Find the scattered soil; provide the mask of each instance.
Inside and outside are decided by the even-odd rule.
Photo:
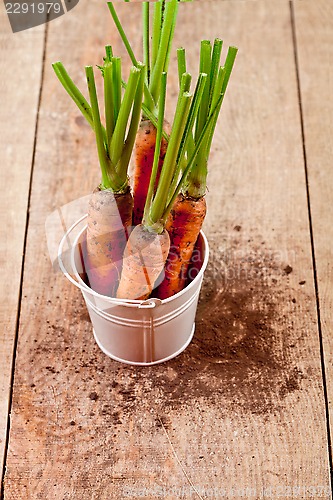
[[[116,410],[130,412],[144,406],[150,408],[156,405],[160,412],[190,406],[203,401],[207,404],[217,405],[227,411],[232,408],[257,414],[266,414],[280,408],[288,394],[300,389],[302,380],[305,376],[301,369],[292,362],[291,350],[296,346],[291,320],[285,312],[285,304],[290,304],[290,309],[295,308],[288,282],[292,267],[285,262],[276,261],[273,251],[265,250],[262,244],[257,248],[250,248],[247,253],[237,251],[237,246],[227,251],[221,250],[211,241],[211,260],[206,273],[197,313],[195,335],[191,344],[181,355],[165,364],[152,367],[133,367],[114,363],[110,388],[114,397],[110,415]]]

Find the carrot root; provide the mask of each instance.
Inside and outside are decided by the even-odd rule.
[[[170,249],[165,268],[165,275],[164,279],[157,289],[157,294],[158,298],[163,299],[167,298],[177,293],[182,290],[186,283],[188,267],[191,259],[195,244],[201,229],[206,213],[206,202],[204,197],[197,199],[191,198],[180,194],[177,198],[168,218],[166,226],[170,236]]]
[[[134,228],[129,237],[124,253],[123,265],[121,277],[117,293],[117,298],[134,300],[137,299],[144,300],[148,298],[152,291],[156,282],[164,268],[170,245],[170,241],[168,233],[164,230],[161,234],[152,233],[146,230],[141,223]]]
[[[152,123],[148,120],[142,120],[137,133],[134,149],[133,189],[134,206],[133,211],[133,225],[141,224],[143,216],[145,203],[146,200],[153,163],[156,140],[156,129]],[[167,146],[167,142],[163,137],[161,145],[159,165],[159,169],[156,180],[156,185],[157,185],[164,158],[166,153]],[[166,121],[164,121],[164,130],[170,135],[170,124]]]
[[[87,253],[85,260],[86,271],[90,286],[92,289],[101,294],[109,296],[115,296],[118,283],[121,271],[123,253],[128,237],[128,230],[132,222],[133,199],[129,189],[125,194],[116,194],[109,190],[104,190],[96,189],[93,193],[89,202],[87,226],[87,239],[86,243]]]

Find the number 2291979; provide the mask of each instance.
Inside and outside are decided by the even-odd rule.
[[[52,13],[59,14],[62,9],[61,3],[48,2],[42,3],[44,2],[36,2],[29,3],[25,2],[21,3],[15,2],[6,2],[6,10],[8,14],[25,14],[30,13],[35,14],[44,14],[44,13],[48,14]]]

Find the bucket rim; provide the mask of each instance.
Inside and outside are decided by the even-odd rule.
[[[69,235],[77,226],[87,218],[87,213],[78,219],[65,233],[60,242],[58,249],[58,260],[60,268],[67,279],[84,293],[88,293],[113,305],[138,308],[153,308],[162,304],[167,304],[180,297],[191,288],[194,287],[197,282],[202,279],[203,275],[208,263],[209,257],[209,246],[207,238],[202,229],[199,234],[203,239],[205,254],[201,267],[198,273],[192,281],[187,286],[177,293],[165,299],[159,299],[154,297],[144,300],[144,301],[136,299],[131,300],[127,299],[121,299],[100,294],[86,284],[79,275],[78,271],[75,264],[74,252],[82,235],[87,228],[87,224],[83,227],[75,238],[71,249],[70,250],[70,260],[71,270],[77,279],[74,279],[67,270],[62,259],[63,246]]]

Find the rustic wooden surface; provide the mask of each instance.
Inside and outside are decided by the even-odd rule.
[[[333,232],[330,213],[333,203],[333,174],[332,170],[333,132],[333,106],[332,87],[333,75],[332,71],[333,51],[333,7],[331,3],[323,1],[315,2],[295,3],[296,30],[299,53],[300,81],[304,124],[305,148],[311,209],[318,294],[321,324],[321,333],[323,340],[326,380],[329,404],[331,431],[332,433],[333,405],[333,344],[332,340],[333,320],[333,252],[332,248]],[[315,63],[308,65],[309,58],[316,54]]]
[[[84,86],[83,65],[99,63],[105,43],[111,41],[117,53],[124,53],[105,8],[99,1],[81,2],[71,14],[50,23],[48,29],[27,238],[7,456],[4,480],[4,498],[90,499],[125,498],[166,498],[253,497],[317,498],[330,496],[330,444],[327,431],[326,388],[331,392],[333,346],[330,337],[332,314],[329,221],[331,192],[329,167],[332,100],[329,89],[329,67],[332,33],[331,11],[325,2],[298,1],[292,9],[288,1],[273,1],[182,3],[174,45],[188,43],[189,69],[195,73],[200,38],[223,36],[226,45],[235,43],[240,51],[215,138],[210,167],[208,203],[209,213],[205,227],[212,251],[199,306],[195,339],[184,353],[171,362],[152,368],[127,367],[111,360],[99,351],[92,337],[91,326],[80,294],[51,264],[44,231],[45,219],[55,210],[92,190],[99,180],[95,149],[91,132],[60,87],[50,67],[52,61],[61,59],[80,86]],[[140,14],[139,4],[118,6],[135,46],[140,40],[136,19]],[[318,282],[314,273],[310,221],[312,225]],[[316,289],[319,300],[322,323],[318,328]],[[49,242],[57,242],[57,216],[53,217],[55,235]],[[304,124],[306,163],[303,150],[302,119]],[[309,216],[307,186],[310,194],[311,222]],[[176,96],[170,91],[171,108]],[[322,333],[325,358],[321,356]],[[31,51],[40,56],[42,47]],[[9,333],[14,336],[14,320]],[[169,82],[175,88],[176,77]]]
[[[4,8],[0,8],[0,28],[1,92],[0,129],[1,144],[0,155],[1,177],[0,218],[0,258],[1,272],[0,295],[0,322],[1,326],[0,343],[0,468],[2,472],[5,451],[12,368],[15,344],[17,318],[19,307],[21,277],[30,180],[34,151],[34,140],[41,79],[44,36],[44,27],[37,28],[32,33],[24,32],[12,35]]]

